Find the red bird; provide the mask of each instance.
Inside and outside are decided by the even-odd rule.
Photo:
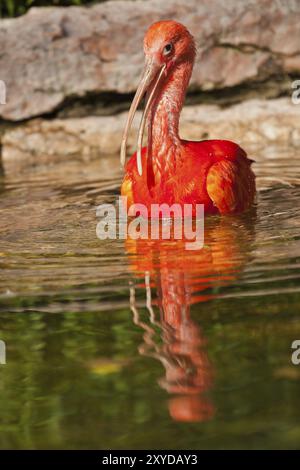
[[[223,140],[186,141],[179,138],[179,119],[186,91],[191,75],[196,53],[194,38],[183,25],[174,21],[160,21],[151,25],[146,34],[144,40],[145,65],[142,77],[128,115],[121,148],[121,164],[125,164],[127,138],[136,109],[146,93],[146,104],[142,117],[138,134],[137,151],[126,164],[126,170],[120,194],[127,196],[129,206],[134,203],[144,203],[150,215],[151,204],[192,204],[194,216],[196,204],[204,204],[205,214],[224,214],[242,212],[250,207],[255,198],[255,177],[250,167],[251,163],[243,149],[234,142]],[[148,120],[148,145],[142,149],[142,143],[145,125]]]

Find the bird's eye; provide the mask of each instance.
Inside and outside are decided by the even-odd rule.
[[[167,56],[168,55],[172,52],[173,49],[173,45],[171,43],[167,43],[169,44],[166,44],[163,50],[163,55]]]

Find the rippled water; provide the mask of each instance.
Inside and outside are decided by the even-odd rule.
[[[64,164],[3,177],[0,183],[1,240],[0,245],[0,339],[6,343],[6,365],[0,365],[0,448],[169,448],[300,448],[300,367],[291,363],[291,343],[300,337],[300,149],[275,146],[270,148],[247,148],[256,161],[255,169],[259,191],[256,210],[239,217],[208,217],[205,226],[205,247],[197,252],[186,251],[183,242],[148,242],[100,241],[96,236],[96,206],[102,203],[115,201],[121,177],[117,158],[103,157],[100,162]]]

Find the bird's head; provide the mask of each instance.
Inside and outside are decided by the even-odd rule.
[[[169,20],[157,22],[150,26],[144,38],[144,50],[146,63],[152,64],[152,67],[156,73],[163,67],[165,67],[167,73],[175,65],[183,61],[193,61],[195,56],[195,43],[193,38],[185,26],[177,22]]]
[[[162,84],[167,80],[175,67],[184,62],[193,63],[196,51],[194,39],[185,26],[175,21],[168,20],[154,23],[150,26],[145,35],[144,41],[145,64],[137,91],[131,105],[126,124],[123,136],[120,156],[122,165],[125,165],[127,138],[132,122],[138,106],[147,91],[148,98],[141,121],[138,136],[137,165],[140,176],[142,173],[141,152],[143,136],[145,125],[149,111],[158,94]]]

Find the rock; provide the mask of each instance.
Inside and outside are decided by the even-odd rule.
[[[6,172],[21,170],[31,165],[46,164],[75,159],[84,161],[95,158],[99,158],[103,154],[115,154],[119,152],[122,133],[127,113],[123,113],[116,116],[94,116],[79,118],[44,120],[39,118],[6,130],[2,138],[2,155],[3,165]],[[247,149],[251,144],[267,146],[273,142],[292,145],[299,145],[300,139],[300,105],[294,105],[288,97],[272,100],[251,100],[223,109],[215,105],[206,105],[188,106],[183,109],[181,120],[180,133],[183,138],[194,140],[200,140],[206,138],[230,139],[238,142]],[[138,113],[129,140],[128,155],[136,149],[136,136],[140,113]]]
[[[0,77],[7,85],[7,105],[0,105],[0,116],[7,120],[14,121],[27,119],[56,111],[72,100],[94,96],[99,97],[108,93],[115,94],[115,101],[121,94],[134,92],[143,63],[142,40],[146,29],[154,20],[174,18],[186,24],[195,36],[198,47],[198,56],[191,84],[191,90],[216,90],[244,84],[265,82],[274,77],[300,73],[300,3],[295,0],[276,1],[272,0],[193,0],[186,2],[179,0],[164,0],[130,1],[108,1],[91,7],[47,8],[33,8],[25,15],[16,19],[0,20]]]

